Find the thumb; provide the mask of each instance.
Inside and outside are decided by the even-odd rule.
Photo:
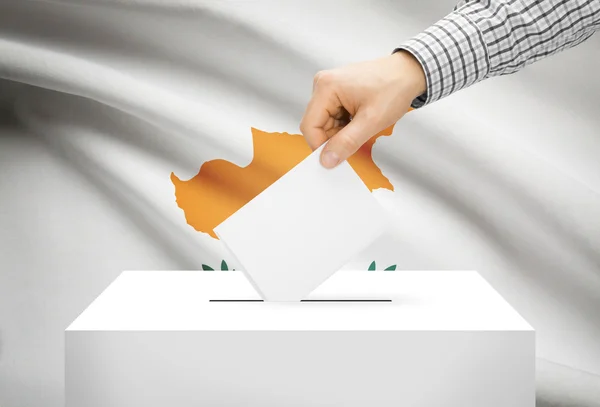
[[[321,156],[321,162],[324,167],[329,168],[333,168],[348,158],[353,154],[366,142],[379,131],[374,120],[370,120],[363,114],[359,113],[343,128],[328,141],[323,150]]]

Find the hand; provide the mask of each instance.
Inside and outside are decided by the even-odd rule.
[[[374,135],[397,122],[409,110],[412,100],[426,91],[425,75],[419,62],[407,51],[400,51],[389,56],[336,69],[323,71],[316,73],[313,84],[313,94],[299,128],[313,151],[330,139],[321,156],[321,164],[327,168],[333,168],[356,152],[360,147]]]

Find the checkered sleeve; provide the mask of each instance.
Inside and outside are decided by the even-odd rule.
[[[540,59],[584,42],[600,27],[600,0],[461,0],[451,13],[424,31],[409,40],[393,51],[405,50],[412,54],[421,64],[425,73],[427,84],[427,91],[413,101],[412,108],[418,108],[440,99],[489,77],[511,74]]]

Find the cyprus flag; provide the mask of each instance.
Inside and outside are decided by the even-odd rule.
[[[211,270],[217,273],[240,269],[214,233],[215,227],[310,153],[298,127],[312,91],[313,77],[317,71],[382,56],[453,10],[453,1],[257,0],[0,0],[0,305],[0,405],[62,406],[62,329],[124,269]],[[348,161],[389,217],[389,231],[343,267],[375,273],[401,273],[405,270],[477,270],[536,328],[542,399],[562,406],[561,395],[570,393],[573,405],[596,406],[600,397],[592,397],[600,376],[600,159],[596,80],[598,42],[593,41],[511,76],[491,80],[409,113],[395,125],[375,135]]]

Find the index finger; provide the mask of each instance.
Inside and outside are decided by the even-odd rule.
[[[331,116],[331,112],[338,108],[335,104],[330,91],[317,87],[308,104],[300,125],[300,130],[313,151],[326,142],[328,138],[326,132],[325,127]]]

